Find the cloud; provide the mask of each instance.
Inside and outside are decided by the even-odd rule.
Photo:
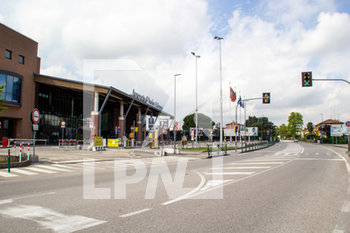
[[[347,50],[350,49],[349,39],[350,41],[350,30],[348,30],[350,27],[350,15],[343,13],[326,13],[322,12],[318,18],[318,23],[315,29],[307,31],[302,34],[302,39],[298,44],[300,52],[303,53],[313,55],[322,55]]]

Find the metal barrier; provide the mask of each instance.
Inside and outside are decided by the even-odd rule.
[[[241,147],[241,153],[248,152],[260,149],[266,148],[275,144],[275,142],[263,141],[259,142],[246,143],[244,146]]]
[[[207,148],[208,158],[212,158],[213,153],[217,152],[216,153],[216,155],[220,156],[222,151],[224,153],[221,155],[225,155],[229,154],[226,152],[228,151],[227,144],[226,144],[222,147],[220,149],[220,145],[217,145],[217,147],[211,146],[208,144],[207,143]]]

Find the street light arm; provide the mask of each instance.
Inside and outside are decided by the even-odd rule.
[[[314,81],[342,81],[347,83],[350,84],[350,82],[344,79],[311,79]]]

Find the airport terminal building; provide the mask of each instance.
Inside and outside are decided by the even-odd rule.
[[[52,143],[56,143],[61,137],[82,140],[87,131],[93,136],[102,136],[106,138],[117,138],[130,137],[131,132],[137,142],[146,139],[146,116],[157,118],[162,112],[162,108],[158,103],[135,92],[128,94],[111,86],[96,85],[40,74],[40,65],[41,61],[38,55],[38,43],[0,23],[0,71],[0,85],[6,84],[1,98],[4,98],[3,105],[7,109],[0,112],[0,138],[4,137],[20,139],[31,139],[33,135],[30,113],[35,107],[39,110],[41,115],[37,137],[41,139],[46,139]],[[63,120],[66,124],[63,131],[60,125]],[[87,107],[86,98],[91,99]],[[88,118],[84,113],[88,110]]]

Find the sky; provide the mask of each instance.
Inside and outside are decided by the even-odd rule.
[[[310,121],[316,124],[330,118],[345,121],[350,120],[350,106],[347,102],[350,98],[350,86],[344,82],[314,82],[313,87],[301,88],[301,72],[312,71],[314,79],[337,78],[350,80],[350,1],[346,0],[159,0],[132,0],[128,1],[114,0],[1,0],[0,15],[0,22],[33,39],[39,43],[39,55],[41,59],[41,74],[76,80],[84,80],[83,67],[86,61],[97,60],[103,62],[113,60],[116,67],[114,70],[95,72],[95,83],[111,86],[131,94],[133,90],[143,95],[150,97],[164,106],[164,112],[174,114],[174,74],[182,74],[176,78],[176,105],[177,119],[181,121],[185,116],[194,112],[196,108],[196,63],[192,51],[201,56],[197,61],[198,111],[209,116],[216,122],[220,122],[220,52],[221,50],[223,110],[224,124],[234,120],[236,103],[229,102],[229,87],[235,88],[237,94],[247,99],[261,97],[263,92],[271,92],[271,104],[262,104],[261,100],[247,101],[246,114],[267,117],[278,126],[283,123],[287,124],[288,117],[291,112],[301,112],[305,124]],[[238,108],[238,120],[244,121],[244,109]],[[214,36],[224,37],[221,41],[214,40]]]

